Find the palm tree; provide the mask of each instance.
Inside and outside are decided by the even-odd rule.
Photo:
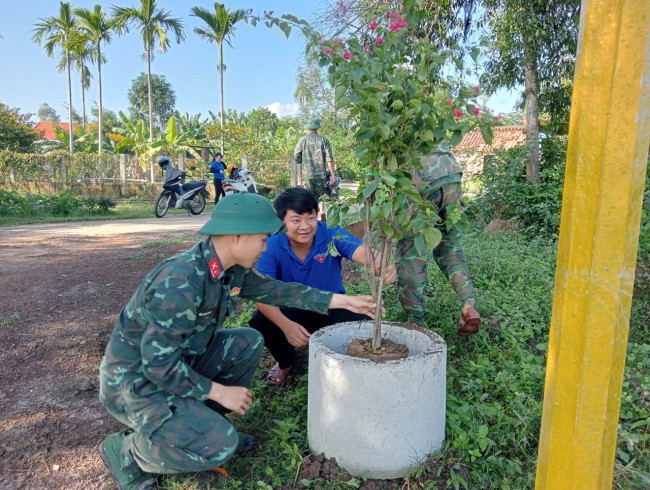
[[[78,29],[87,36],[93,50],[93,60],[97,63],[98,73],[98,92],[99,96],[98,129],[98,154],[101,155],[103,146],[103,107],[101,66],[106,61],[103,56],[101,48],[102,42],[109,44],[116,26],[116,22],[114,18],[108,17],[102,10],[100,5],[95,5],[93,10],[79,8],[73,11],[78,17]]]
[[[71,58],[70,54],[73,49],[76,36],[76,19],[73,14],[70,3],[60,2],[59,17],[40,18],[40,23],[35,25],[33,37],[33,41],[40,45],[44,42],[44,48],[48,57],[53,57],[56,49],[59,48],[63,50],[63,56],[67,73],[68,91],[69,135],[69,150],[71,155],[73,153],[72,100],[71,73]]]
[[[88,39],[81,33],[76,33],[75,36],[81,36],[73,42],[73,47],[70,51],[70,60],[80,74],[82,101],[82,126],[85,134],[86,129],[86,110],[85,95],[90,86],[92,75],[86,63],[93,53],[88,44]],[[58,71],[65,71],[65,59],[63,56],[57,66]]]
[[[197,27],[193,30],[199,37],[209,42],[213,42],[217,44],[219,48],[219,62],[220,88],[221,116],[221,152],[224,153],[224,127],[225,123],[224,92],[223,72],[224,68],[223,61],[223,42],[226,42],[232,47],[230,40],[234,35],[235,31],[235,24],[246,18],[246,11],[242,9],[230,11],[221,3],[215,2],[213,13],[201,7],[191,7],[191,15],[199,18],[204,21],[205,27]]]
[[[153,58],[153,46],[158,43],[158,52],[165,53],[170,48],[170,40],[167,34],[171,30],[179,44],[185,37],[181,20],[170,17],[170,12],[156,7],[156,0],[141,0],[140,8],[130,7],[113,7],[113,11],[117,25],[117,32],[128,31],[130,24],[140,31],[141,36],[145,51],[145,56],[147,63],[149,119],[149,125],[150,141],[153,142],[153,111],[151,77],[151,62]]]

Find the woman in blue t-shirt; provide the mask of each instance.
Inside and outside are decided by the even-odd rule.
[[[282,192],[276,199],[274,205],[277,215],[285,223],[286,233],[270,236],[267,242],[267,249],[258,260],[256,269],[264,275],[287,282],[295,282],[335,293],[345,294],[341,271],[341,262],[343,258],[365,265],[367,248],[362,242],[340,227],[328,228],[326,223],[317,221],[318,203],[312,191],[302,188],[291,188]],[[339,309],[332,309],[326,314],[311,313],[296,309],[275,307],[257,302],[257,310],[248,324],[264,335],[265,345],[277,362],[267,375],[267,382],[280,387],[285,383],[295,359],[295,349],[306,347],[311,334],[323,327],[341,322],[367,320],[366,316]],[[392,264],[384,270],[384,283],[390,283],[396,279],[396,269]],[[375,271],[379,271],[379,261],[371,258]],[[335,248],[338,255],[331,254],[330,247]]]
[[[223,189],[223,181],[225,177],[225,171],[226,167],[223,161],[223,156],[221,153],[217,153],[213,158],[213,160],[210,165],[210,171],[214,176],[213,180],[215,189],[215,206],[221,197],[225,197],[225,193]]]

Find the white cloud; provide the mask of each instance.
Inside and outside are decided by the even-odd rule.
[[[299,106],[297,103],[292,103],[284,104],[279,102],[275,102],[266,106],[264,106],[280,118],[286,116],[293,116],[298,112]]]

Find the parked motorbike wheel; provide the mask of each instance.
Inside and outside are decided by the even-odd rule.
[[[171,194],[161,194],[156,201],[155,206],[155,213],[156,217],[161,218],[166,215],[169,208],[171,198]]]
[[[201,192],[197,192],[192,198],[192,199],[187,202],[187,208],[191,214],[195,215],[199,215],[204,209],[206,204],[206,201],[204,196]]]

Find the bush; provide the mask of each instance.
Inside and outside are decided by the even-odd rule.
[[[76,215],[93,214],[108,214],[110,209],[115,207],[116,203],[110,199],[102,197],[78,198],[67,192],[57,195],[41,195],[28,193],[23,196],[15,192],[0,190],[0,216],[7,217],[22,217],[45,216],[67,217]]]
[[[526,174],[525,170],[528,153],[527,148],[517,148],[497,152],[485,162],[482,178],[484,189],[482,195],[470,202],[467,210],[471,219],[484,219],[488,221],[495,219],[517,220],[523,232],[529,236],[557,237],[559,227],[567,143],[567,137],[553,136],[542,141],[540,180],[539,185],[532,185],[526,181]]]
[[[83,199],[83,206],[85,211],[91,214],[108,214],[110,208],[114,208],[117,204],[109,198],[99,197],[101,198],[95,198],[91,197]]]

